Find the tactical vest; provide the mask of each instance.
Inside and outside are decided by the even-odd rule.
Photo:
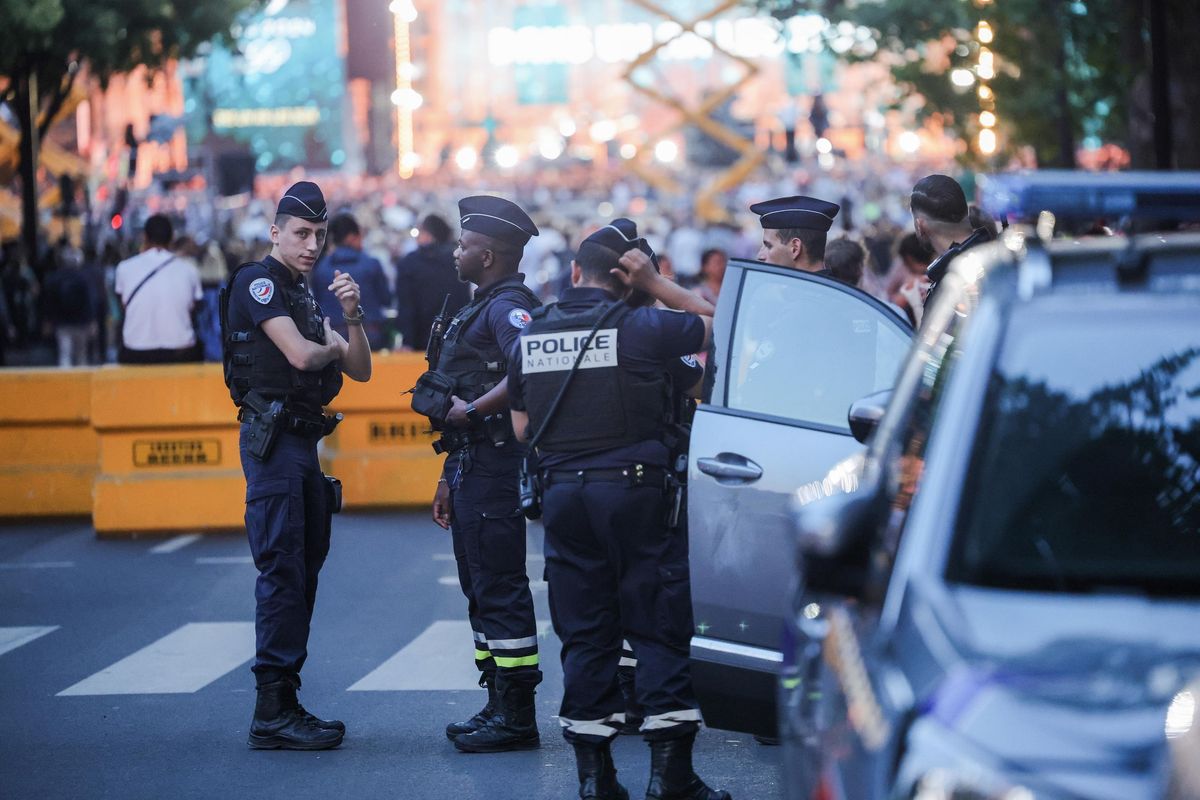
[[[234,403],[240,406],[247,392],[254,389],[265,398],[290,400],[296,403],[321,407],[332,401],[341,389],[343,381],[339,362],[333,362],[318,371],[302,371],[293,367],[282,352],[260,328],[236,331],[231,329],[228,316],[229,293],[239,272],[246,267],[257,265],[268,269],[298,330],[304,338],[322,345],[326,343],[321,310],[307,289],[283,271],[261,262],[248,262],[236,268],[220,292],[219,307],[223,352],[224,378]]]
[[[499,288],[461,309],[451,320],[444,335],[436,370],[454,382],[454,394],[469,403],[484,395],[505,378],[507,371],[507,356],[496,341],[490,341],[487,347],[482,349],[474,347],[465,340],[465,331],[487,308],[493,300],[508,292],[523,294],[535,308],[540,306],[540,300],[523,284],[514,283]]]
[[[652,375],[632,371],[620,363],[618,345],[620,323],[632,310],[623,305],[600,327],[538,447],[555,452],[578,452],[607,449],[662,438],[664,427],[671,422],[669,382],[664,369]],[[601,303],[585,311],[573,314],[562,311],[557,304],[533,312],[533,318],[520,339],[520,350],[525,401],[532,431],[539,431],[587,336],[609,307],[609,303]]]

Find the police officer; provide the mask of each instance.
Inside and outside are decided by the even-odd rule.
[[[729,794],[710,790],[692,769],[691,752],[701,720],[688,672],[688,648],[692,630],[686,539],[668,526],[669,452],[661,434],[670,421],[671,365],[708,346],[713,308],[707,301],[659,276],[633,222],[620,218],[586,239],[572,264],[572,286],[559,303],[534,312],[508,374],[515,428],[524,437],[537,436],[546,534],[546,567],[553,625],[562,642],[564,690],[559,719],[576,755],[581,799],[620,800],[629,796],[618,781],[609,746],[624,719],[624,704],[617,678],[623,636],[636,655],[636,693],[645,716],[641,729],[652,750],[648,800],[728,800]],[[686,314],[651,308],[631,308],[622,298],[630,286]]]
[[[519,334],[529,322],[531,310],[540,304],[517,270],[525,245],[539,230],[517,204],[494,196],[471,196],[459,201],[461,235],[454,256],[459,278],[478,287],[472,302],[454,315],[440,341],[435,371],[449,382],[452,404],[444,419],[430,419],[443,434],[434,449],[448,454],[433,502],[433,520],[451,531],[460,584],[467,601],[481,686],[488,690],[488,703],[472,718],[446,726],[446,736],[463,752],[491,752],[537,748],[540,743],[535,710],[535,688],[541,680],[534,607],[526,573],[526,527],[517,499],[517,472],[525,448],[514,438],[509,412],[507,365]]]
[[[923,178],[915,184],[910,197],[910,204],[918,241],[933,251],[935,258],[925,271],[931,285],[925,299],[927,305],[952,260],[965,250],[996,238],[994,227],[990,229],[985,225],[975,227],[972,223],[965,193],[957,181],[947,175],[933,174]],[[919,326],[921,314],[914,306]]]
[[[249,543],[259,574],[256,585],[256,657],[253,669],[257,685],[257,700],[248,740],[250,748],[318,750],[339,746],[346,730],[342,722],[321,720],[308,712],[297,701],[319,573],[329,548],[332,512],[338,499],[334,484],[323,475],[317,457],[317,443],[337,422],[322,412],[342,387],[342,372],[357,381],[367,381],[371,373],[370,349],[363,331],[359,288],[350,275],[336,272],[329,286],[349,330],[349,341],[334,332],[306,282],[324,245],[327,227],[325,202],[319,187],[309,181],[292,185],[279,203],[271,233],[272,251],[266,258],[236,268],[220,301],[225,378],[239,412],[241,460],[247,483],[245,518]]]
[[[764,235],[757,257],[759,261],[809,272],[827,274],[824,264],[826,237],[841,207],[836,204],[805,196],[790,196],[750,205],[750,210],[759,216]]]

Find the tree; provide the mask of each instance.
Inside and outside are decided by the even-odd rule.
[[[238,14],[255,4],[255,0],[0,0],[0,74],[9,79],[0,93],[0,100],[12,109],[19,122],[24,244],[29,258],[37,252],[37,163],[38,143],[66,99],[83,64],[101,81],[143,65],[155,70],[171,59],[193,56],[200,46],[215,38],[230,38],[230,29]]]
[[[980,21],[986,21],[993,40],[986,45],[995,55],[995,78],[989,82],[1000,127],[1010,144],[1032,146],[1041,165],[1074,166],[1077,146],[1084,138],[1121,143],[1131,151],[1135,166],[1169,166],[1154,160],[1154,120],[1174,120],[1168,160],[1176,167],[1200,166],[1200,148],[1193,142],[1200,105],[1200,53],[1188,39],[1200,25],[1200,5],[1193,0],[827,0],[747,0],[751,5],[782,20],[803,13],[818,13],[833,22],[830,35],[836,44],[836,23],[847,22],[870,30],[875,47],[870,53],[848,49],[848,59],[880,58],[889,65],[900,88],[926,98],[920,116],[939,115],[950,130],[971,141],[979,131],[980,100],[975,86],[955,86],[949,78],[952,70],[976,66],[981,45],[976,32]],[[1151,107],[1153,58],[1169,58],[1169,71],[1161,73],[1162,105]],[[1152,34],[1151,19],[1156,8],[1169,19],[1165,35]]]

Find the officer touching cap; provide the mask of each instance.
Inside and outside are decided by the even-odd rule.
[[[301,181],[289,188],[280,202],[270,232],[272,251],[260,261],[243,264],[234,271],[220,300],[225,381],[239,410],[241,460],[247,483],[245,519],[249,543],[259,574],[256,585],[256,657],[253,669],[257,685],[257,699],[248,742],[251,748],[317,750],[339,746],[346,730],[342,722],[320,720],[300,706],[297,697],[320,570],[330,546],[331,516],[340,502],[340,485],[323,475],[317,458],[317,442],[338,423],[322,410],[340,391],[343,373],[360,382],[371,377],[370,349],[363,331],[359,288],[349,274],[337,272],[328,288],[341,306],[340,313],[348,326],[349,342],[332,330],[307,281],[324,244],[327,226],[326,204],[318,185]]]
[[[667,528],[670,455],[662,436],[669,425],[672,363],[708,346],[713,308],[708,302],[657,274],[647,247],[630,220],[619,219],[585,239],[572,266],[572,286],[558,303],[534,312],[508,373],[514,426],[522,438],[537,438],[546,539],[546,569],[554,628],[562,642],[564,689],[559,721],[576,754],[581,799],[622,800],[629,795],[619,783],[609,746],[625,719],[625,705],[617,679],[623,637],[637,658],[636,693],[645,716],[641,729],[652,750],[648,800],[728,800],[729,794],[710,790],[692,770],[692,748],[701,720],[688,673],[689,641],[692,632],[686,537]],[[623,300],[629,289],[641,291],[684,314],[653,308],[634,308]]]
[[[750,210],[759,216],[763,234],[762,246],[757,255],[757,260],[779,266],[817,273],[828,274],[823,264],[827,233],[841,208],[836,204],[805,196],[791,196],[750,205]]]
[[[509,414],[507,358],[539,302],[517,270],[525,244],[539,231],[524,211],[506,199],[490,196],[471,196],[459,201],[461,235],[454,256],[459,278],[478,287],[472,302],[457,312],[434,347],[439,350],[432,372],[446,385],[448,411],[430,416],[433,426],[443,434],[434,449],[448,454],[433,502],[433,519],[440,527],[451,529],[460,585],[468,603],[468,616],[473,630],[475,661],[488,694],[487,704],[472,718],[446,726],[446,736],[463,752],[492,752],[536,748],[540,743],[535,710],[535,688],[541,681],[534,607],[526,573],[526,527],[518,506],[517,475],[524,448],[514,437]]]

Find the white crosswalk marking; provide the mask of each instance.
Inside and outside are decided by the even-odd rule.
[[[33,641],[59,628],[59,626],[24,626],[22,627],[0,627],[0,655],[7,653]]]
[[[450,575],[446,576],[440,576],[438,579],[439,584],[444,586],[459,587],[459,579],[457,575]],[[533,579],[529,581],[531,591],[541,591],[546,590],[547,586],[546,581]]]
[[[466,690],[478,688],[479,673],[472,660],[470,647],[473,637],[469,622],[441,620],[433,623],[415,639],[365,677],[349,687],[348,691]],[[538,622],[539,635],[544,635],[550,626],[548,622]]]
[[[227,556],[225,557],[197,557],[194,562],[199,565],[253,565],[254,561],[252,556]]]
[[[222,622],[218,623],[190,623],[99,672],[60,692],[58,696],[194,693],[253,658],[255,651],[254,622]]]
[[[149,552],[153,554],[165,554],[177,551],[201,539],[202,535],[198,533],[190,533],[177,536],[167,540],[151,548]]]

